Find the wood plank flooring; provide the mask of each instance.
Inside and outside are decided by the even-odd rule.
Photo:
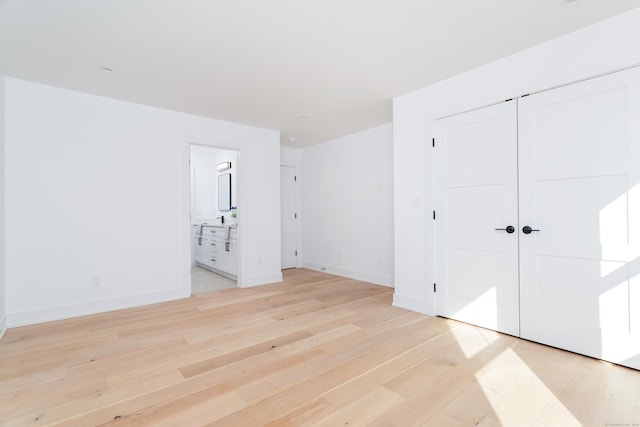
[[[377,426],[503,426],[640,425],[640,372],[445,319],[431,317],[392,307],[392,289],[307,270],[285,270],[285,282],[249,289],[230,289],[198,295],[184,300],[13,329],[0,341],[0,426],[90,426],[107,425],[200,426],[372,425]]]

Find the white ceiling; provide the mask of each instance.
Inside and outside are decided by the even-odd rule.
[[[598,21],[640,5],[639,0],[172,0],[0,0],[0,66],[6,75],[60,87],[235,122],[280,130],[283,145],[302,147],[392,121],[392,98]],[[100,70],[102,66],[114,69],[110,74]]]

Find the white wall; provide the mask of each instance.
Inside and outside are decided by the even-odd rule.
[[[437,118],[619,69],[640,63],[640,50],[637,45],[640,35],[640,8],[516,54],[433,85],[394,99],[394,182],[395,242],[396,252],[394,305],[430,314],[435,314],[432,289],[433,277],[433,222],[430,211],[438,208],[432,202],[432,160],[431,144],[433,121]]]
[[[190,294],[190,210],[189,143],[239,150],[244,165],[239,194],[243,208],[243,229],[240,235],[239,286],[250,286],[281,280],[280,265],[279,206],[272,201],[279,199],[279,132],[240,125],[59,89],[7,77],[5,81],[6,119],[6,287],[9,327],[185,297]]]
[[[303,266],[310,268],[387,286],[393,286],[393,192],[392,125],[388,124],[302,149],[302,196]]]
[[[196,224],[205,223],[213,224],[216,223],[217,209],[217,172],[216,168],[217,164],[216,157],[218,150],[214,149],[208,150],[191,146],[191,163],[192,183],[191,187],[192,193],[192,223]]]
[[[282,146],[280,150],[281,154],[281,164],[286,165],[294,164],[299,165],[301,161],[301,157],[302,149],[290,147],[286,147]]]
[[[4,85],[5,87],[4,77],[0,69],[0,339],[4,334],[7,327],[6,302],[5,267],[5,125],[4,102]]]

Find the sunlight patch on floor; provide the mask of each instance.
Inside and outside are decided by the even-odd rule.
[[[451,328],[451,333],[455,338],[460,348],[467,359],[471,359],[490,345],[499,339],[500,334],[496,332],[472,327],[461,326]]]
[[[486,398],[491,405],[493,412],[498,419],[501,425],[547,425],[580,426],[581,424],[554,394],[519,357],[511,348],[507,348],[489,363],[476,372],[475,377]]]

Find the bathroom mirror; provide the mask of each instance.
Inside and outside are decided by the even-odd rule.
[[[218,175],[218,211],[229,211],[231,208],[231,174],[229,173]]]

